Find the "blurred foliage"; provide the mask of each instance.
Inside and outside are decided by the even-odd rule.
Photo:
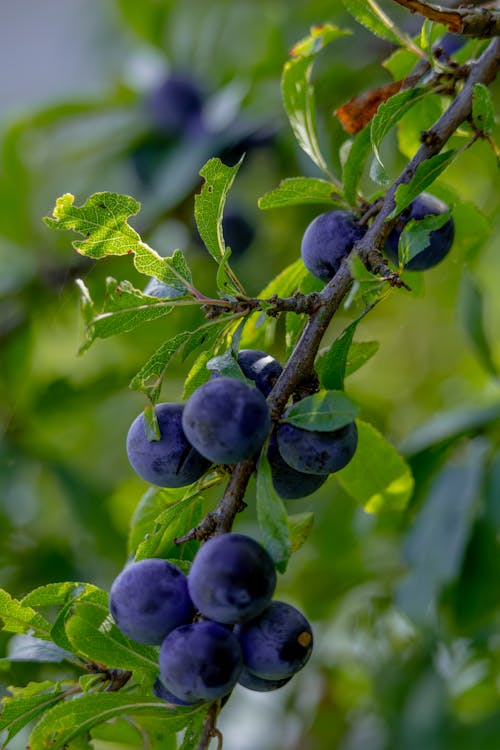
[[[234,268],[252,294],[299,256],[301,233],[320,209],[311,205],[259,213],[256,199],[293,175],[321,176],[296,147],[281,104],[278,81],[290,48],[314,24],[328,21],[355,31],[320,53],[314,72],[320,142],[329,162],[339,171],[345,134],[331,112],[354,95],[391,80],[381,64],[395,48],[351,21],[337,3],[290,0],[184,2],[112,0],[74,13],[73,33],[78,36],[78,12],[95,15],[103,59],[114,60],[94,94],[82,93],[75,78],[70,98],[55,100],[48,85],[45,102],[16,113],[4,112],[0,125],[0,524],[0,573],[2,585],[15,597],[50,581],[84,580],[106,588],[126,560],[128,523],[147,486],[133,474],[124,454],[125,434],[145,399],[127,389],[130,378],[159,344],[200,319],[190,308],[128,335],[97,343],[81,358],[76,358],[81,336],[74,279],[80,277],[101,297],[107,276],[128,277],[140,289],[141,277],[118,257],[97,264],[72,252],[66,235],[50,232],[41,221],[59,194],[70,191],[80,200],[93,191],[111,190],[132,195],[144,206],[134,225],[161,254],[182,246],[205,292],[213,291],[211,258],[202,252],[193,221],[194,194],[200,186],[199,169],[213,155],[232,165],[247,152],[227,205],[244,216],[255,230],[249,247],[233,254]],[[300,605],[315,625],[317,647],[311,665],[279,693],[259,695],[240,690],[220,717],[228,748],[378,750],[488,750],[500,744],[499,682],[500,650],[500,445],[499,342],[493,335],[500,319],[499,197],[496,167],[487,143],[481,141],[449,167],[434,192],[445,200],[458,204],[455,247],[447,260],[420,279],[408,273],[414,293],[395,292],[358,324],[356,340],[380,343],[377,355],[347,379],[350,394],[361,404],[362,414],[404,451],[417,483],[408,511],[375,517],[355,506],[334,477],[309,500],[289,502],[291,512],[316,511],[314,530],[279,581],[280,596]],[[205,129],[201,137],[164,135],[151,122],[147,101],[169,70],[189,74],[203,90]],[[437,98],[418,105],[385,140],[382,149],[385,170],[394,178],[424,128],[440,113]],[[0,663],[1,687],[57,677],[58,664]],[[162,392],[165,400],[180,398],[187,364],[174,360]],[[256,521],[253,497],[237,528],[253,532]],[[329,339],[337,336],[352,316],[349,310],[336,317]],[[393,14],[411,34],[417,22],[397,9]],[[362,190],[373,193],[374,185],[364,176]],[[95,749],[112,746],[96,739]],[[498,103],[498,81],[491,90]],[[207,507],[217,498],[208,492]],[[22,738],[8,746],[22,748]]]

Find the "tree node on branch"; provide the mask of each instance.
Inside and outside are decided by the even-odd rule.
[[[466,8],[450,9],[419,0],[393,0],[413,13],[418,13],[433,21],[446,25],[451,32],[458,33],[476,38],[491,38],[500,35],[500,12],[494,9],[464,7]]]

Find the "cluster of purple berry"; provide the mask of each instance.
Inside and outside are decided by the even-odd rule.
[[[305,665],[311,655],[313,639],[311,627],[301,612],[287,603],[271,600],[277,583],[273,562],[265,549],[249,537],[233,532],[210,538],[200,548],[186,577],[173,563],[157,558],[131,563],[118,575],[112,585],[110,595],[110,610],[118,628],[127,636],[141,643],[160,646],[159,659],[159,677],[153,690],[157,696],[174,705],[190,705],[219,699],[229,694],[237,683],[255,691],[270,691],[282,686]]]
[[[159,440],[148,441],[143,413],[131,425],[127,439],[127,452],[131,465],[141,477],[158,486],[174,488],[188,485],[199,479],[212,464],[232,464],[257,456],[270,432],[271,424],[266,399],[282,371],[281,364],[273,357],[259,350],[240,350],[237,361],[245,377],[255,385],[231,377],[214,376],[195,391],[186,403],[161,403],[156,406],[156,414],[161,436]],[[275,489],[282,498],[289,499],[305,497],[319,488],[326,480],[328,475],[341,469],[352,459],[357,446],[357,430],[354,422],[333,431],[318,431],[302,429],[283,421],[272,432],[267,452]]]

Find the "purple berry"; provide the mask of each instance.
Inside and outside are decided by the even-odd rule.
[[[195,557],[188,576],[189,592],[195,605],[203,615],[217,622],[230,624],[244,621],[257,615],[267,607],[272,597],[276,584],[276,574],[273,562],[266,550],[252,538],[237,533],[227,533],[211,538],[202,545]]]
[[[245,376],[255,382],[257,388],[267,397],[274,386],[283,369],[279,362],[273,357],[265,352],[257,350],[243,349],[238,354],[238,363]]]
[[[269,441],[268,454],[268,458],[271,470],[273,484],[276,491],[281,498],[286,499],[296,499],[305,497],[313,493],[326,482],[329,474],[315,474],[298,471],[290,466],[283,458],[279,450],[276,435],[276,431],[274,431]]]
[[[168,635],[163,642],[160,650],[159,661],[161,678],[166,688],[182,701],[193,703],[200,701],[216,700],[230,692],[236,684],[242,668],[243,660],[238,638],[228,629],[214,622],[201,621],[179,627]]]
[[[124,635],[138,642],[153,645],[159,645],[170,631],[190,621],[194,613],[192,602],[189,595],[186,576],[174,565],[163,559],[153,558],[133,563],[124,568],[114,581],[110,593],[110,610],[117,626]]]
[[[256,676],[268,680],[281,680],[290,677],[301,669],[309,659],[312,651],[313,637],[310,625],[302,613],[291,605],[278,601],[273,601],[267,609],[256,618],[236,627],[235,632],[239,637],[246,669]]]
[[[147,481],[159,486],[173,488],[185,486],[197,481],[209,468],[210,462],[196,451],[186,437],[182,425],[183,404],[163,403],[156,405],[155,410],[161,435],[160,440],[149,441],[146,435],[145,420],[143,412],[134,420],[127,435],[126,448],[129,460],[136,473]]]
[[[328,474],[338,471],[347,465],[353,457],[356,450],[358,437],[356,424],[352,422],[336,430],[330,431],[315,431],[302,429],[283,421],[277,428],[277,442],[280,454],[284,461],[297,471],[311,474],[322,475]]]
[[[302,238],[301,250],[302,260],[309,271],[316,277],[326,282],[330,281],[339,269],[342,261],[350,252],[354,244],[364,236],[366,229],[358,224],[355,214],[344,211],[333,210],[319,215],[309,224]]]
[[[250,672],[245,668],[242,669],[237,683],[248,689],[259,692],[269,692],[280,688],[290,681],[291,677],[275,680],[271,680],[258,677]]]

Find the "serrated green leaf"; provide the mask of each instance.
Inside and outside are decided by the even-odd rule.
[[[153,680],[158,671],[157,651],[153,647],[140,644],[124,636],[114,623],[109,611],[108,596],[103,592],[99,591],[92,596],[77,600],[67,614],[65,622],[65,629],[68,639],[77,653],[91,660],[104,664],[110,669],[114,668],[134,670],[137,678],[139,672],[146,675]]]
[[[374,0],[341,0],[347,10],[357,21],[368,29],[377,36],[398,45],[401,41],[384,20],[385,16]]]
[[[461,280],[459,298],[459,311],[462,325],[471,343],[477,358],[487,373],[493,377],[498,378],[498,369],[495,363],[486,329],[484,317],[484,299],[482,291],[474,277],[468,273],[464,273]]]
[[[395,195],[395,200],[396,206],[387,219],[393,218],[406,208],[419,195],[440,176],[453,160],[457,152],[454,150],[449,150],[438,154],[425,161],[418,166],[413,177],[409,183],[398,185]]]
[[[190,279],[186,275],[187,264],[181,259],[182,253],[178,249],[171,258],[163,258],[145,243],[141,239],[139,235],[128,223],[128,219],[139,212],[140,204],[130,196],[107,192],[100,192],[90,196],[83,206],[74,206],[74,196],[68,193],[57,199],[52,218],[46,216],[44,221],[51,228],[61,230],[73,230],[85,236],[85,240],[72,242],[73,246],[80,254],[97,259],[110,255],[126,255],[133,254],[135,267],[139,272],[156,278],[175,288],[188,289]]]
[[[316,362],[316,369],[319,377],[321,388],[328,390],[343,390],[347,367],[349,353],[351,350],[355,331],[359,323],[372,307],[370,306],[363,311],[359,316],[346,327],[333,343],[331,347],[325,352],[321,353]]]
[[[372,146],[377,160],[383,170],[383,163],[380,154],[380,146],[382,141],[387,134],[397,123],[414,105],[418,101],[426,97],[427,93],[427,89],[415,87],[403,90],[399,92],[380,105],[372,121],[370,133]]]
[[[90,585],[82,582],[54,582],[37,588],[28,593],[21,601],[22,605],[32,607],[61,606],[87,590]]]
[[[413,492],[414,480],[409,467],[397,451],[373,426],[358,419],[358,444],[354,457],[347,466],[334,475],[347,493],[353,497],[367,512],[374,513],[401,511],[405,508]]]
[[[283,573],[286,568],[292,549],[291,531],[286,510],[283,502],[274,488],[270,465],[265,451],[262,451],[259,461],[257,476],[257,517],[265,547],[273,560],[277,569]]]
[[[394,80],[398,81],[407,77],[418,61],[418,55],[413,51],[403,48],[398,48],[382,63],[383,67],[387,69],[391,74]]]
[[[405,225],[404,229],[399,238],[398,253],[400,266],[403,267],[409,263],[412,259],[429,246],[429,239],[431,232],[435,231],[442,227],[450,218],[452,213],[451,210],[442,214],[436,215],[430,215],[418,220],[412,219]]]
[[[202,502],[198,491],[189,487],[184,497],[161,512],[157,517],[151,531],[138,546],[135,557],[136,561],[147,558],[160,556],[168,557],[167,551],[177,552],[172,556],[180,556],[181,547],[174,546],[174,539],[188,532],[199,520],[200,513],[202,509]]]
[[[46,712],[31,734],[30,739],[30,750],[44,750],[61,748],[72,739],[99,724],[119,716],[128,715],[161,719],[173,732],[180,731],[186,724],[191,715],[201,709],[178,709],[174,712],[169,711],[164,702],[140,695],[125,693],[87,694],[64,703]]]
[[[343,167],[343,181],[345,197],[349,204],[354,206],[357,204],[356,197],[359,182],[370,150],[371,142],[371,134],[370,127],[366,126],[354,139]]]
[[[283,421],[305,430],[325,432],[337,430],[355,420],[360,408],[341,390],[322,390],[295,403],[289,410]]]
[[[491,133],[495,124],[495,110],[493,100],[489,90],[483,83],[476,83],[473,85],[472,104],[472,117],[475,127],[480,131],[487,134]]]
[[[285,207],[297,205],[325,203],[331,205],[335,203],[336,196],[342,203],[338,188],[332,183],[325,180],[309,177],[293,177],[282,180],[279,187],[267,193],[258,200],[258,204],[259,208],[264,210],[268,209]]]
[[[292,554],[302,547],[311,532],[314,521],[314,513],[310,512],[305,512],[303,513],[293,514],[288,517],[289,527],[290,527],[291,553]]]
[[[178,334],[161,345],[158,349],[135,375],[129,385],[129,388],[140,391],[145,393],[152,402],[155,404],[159,397],[164,376],[171,359],[180,348],[189,338],[192,334],[187,331]]]
[[[205,179],[201,192],[195,196],[195,219],[199,233],[208,251],[218,264],[218,288],[225,293],[239,293],[243,291],[241,286],[230,270],[228,263],[230,252],[225,243],[222,225],[223,213],[227,196],[242,162],[242,158],[234,167],[225,166],[219,158],[211,158],[200,171],[200,175]]]
[[[50,640],[50,635],[51,627],[49,622],[32,608],[13,598],[4,590],[0,588],[0,619],[3,620],[3,630],[14,633],[30,633],[39,638]]]
[[[8,688],[12,695],[3,697],[0,704],[1,708],[0,719],[0,732],[6,731],[5,743],[1,746],[5,748],[15,735],[28,724],[44,714],[56,704],[64,698],[68,687],[48,681],[40,683],[31,683],[25,688]]]
[[[299,145],[322,171],[328,176],[328,168],[319,146],[316,129],[314,92],[310,80],[313,64],[318,53],[325,45],[338,38],[350,33],[341,30],[329,24],[311,28],[311,35],[297,44],[292,52],[293,58],[285,63],[281,81],[283,103],[293,131]]]
[[[186,377],[182,396],[183,400],[187,400],[194,392],[199,387],[204,383],[208,381],[210,377],[210,372],[207,368],[207,364],[212,355],[212,352],[202,352],[198,357],[191,368]]]

